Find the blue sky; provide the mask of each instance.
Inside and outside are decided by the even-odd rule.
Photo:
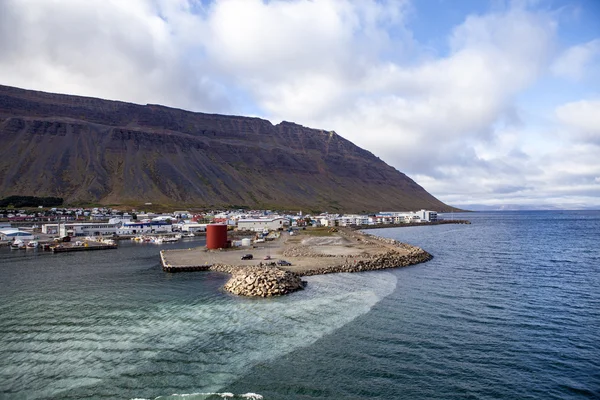
[[[189,0],[5,0],[0,3],[0,83],[33,89],[99,97],[141,103],[157,103],[195,111],[258,116],[276,123],[285,120],[316,128],[333,130],[410,176],[434,195],[450,204],[470,208],[560,208],[565,209],[600,208],[600,51],[600,1],[592,0],[461,0],[288,0],[284,1],[238,0],[193,1]]]

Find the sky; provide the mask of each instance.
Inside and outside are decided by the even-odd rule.
[[[594,0],[280,0],[0,0],[0,84],[38,90],[89,96],[146,104],[161,104],[193,111],[262,117],[275,124],[284,120],[319,129],[332,130],[408,175],[432,194],[448,204],[471,209],[600,209],[600,1]]]

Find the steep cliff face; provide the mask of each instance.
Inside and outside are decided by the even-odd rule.
[[[274,126],[268,121],[256,118],[196,113],[154,105],[139,105],[98,99],[38,92],[0,86],[0,197],[15,195],[59,196],[70,202],[90,202],[108,204],[132,204],[148,202],[175,205],[204,206],[239,206],[338,211],[375,211],[383,209],[401,210],[422,208],[445,210],[450,209],[405,175],[333,132],[311,129],[287,121]]]

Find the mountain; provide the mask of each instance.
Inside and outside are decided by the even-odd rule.
[[[274,125],[264,119],[192,112],[155,105],[141,105],[93,98],[33,91],[0,85],[0,198],[12,195],[54,196],[63,198],[70,204],[87,203],[137,205],[149,202],[155,204],[204,207],[239,206],[337,212],[428,209],[446,211],[452,209],[438,200],[409,178],[370,153],[333,132],[308,128],[289,122]]]

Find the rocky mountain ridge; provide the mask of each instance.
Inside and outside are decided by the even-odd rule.
[[[131,204],[154,203],[203,207],[238,206],[349,212],[362,211],[431,209],[442,211],[450,209],[405,175],[334,132],[308,128],[289,122],[274,125],[260,118],[198,113],[156,105],[142,105],[77,96],[38,92],[0,85],[0,197],[16,195],[56,196],[65,198],[68,203]]]

